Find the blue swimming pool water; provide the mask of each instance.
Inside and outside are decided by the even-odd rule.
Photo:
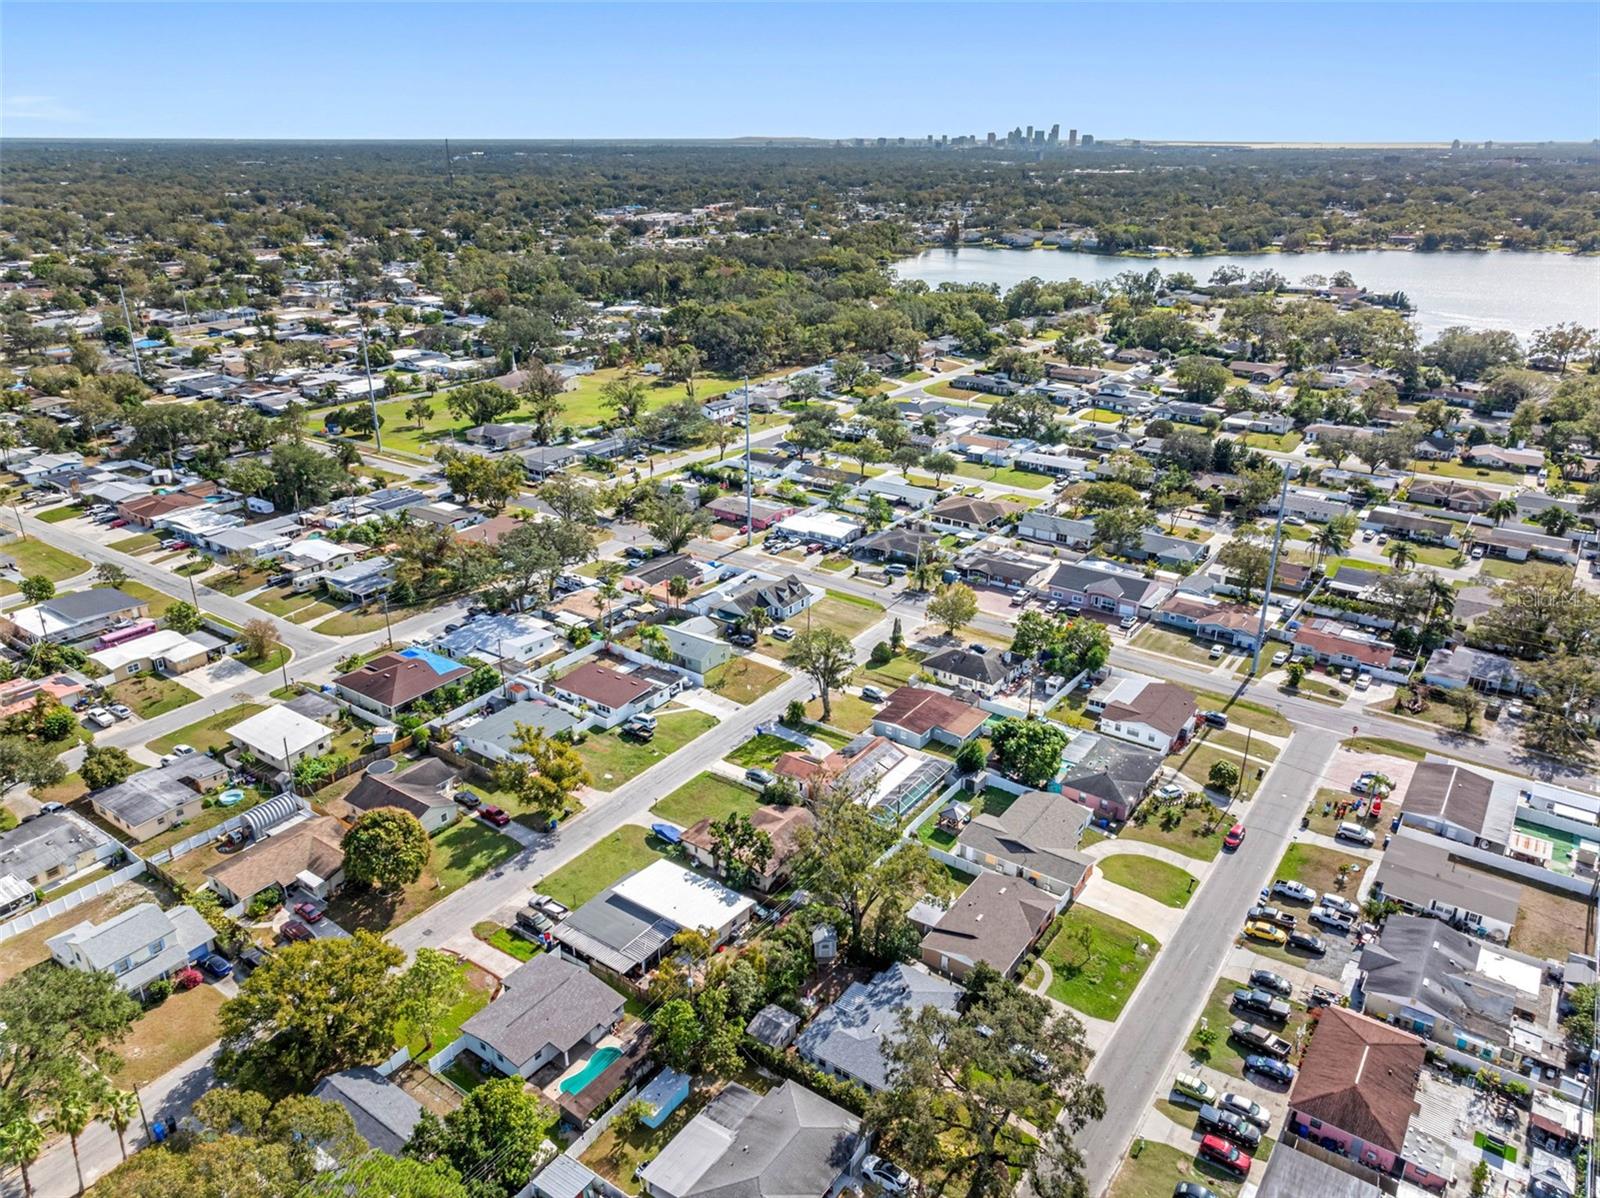
[[[609,1046],[600,1049],[595,1052],[583,1069],[560,1082],[559,1089],[562,1093],[576,1094],[582,1091],[613,1063],[621,1054],[621,1049]]]

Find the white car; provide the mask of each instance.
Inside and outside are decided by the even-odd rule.
[[[1209,658],[1212,660],[1220,659],[1224,654],[1224,648],[1222,644],[1218,643],[1214,643],[1209,652]]]
[[[1271,665],[1275,668],[1282,667],[1288,661],[1289,655],[1287,651],[1280,650],[1274,654],[1271,660]]]
[[[1358,691],[1365,691],[1370,687],[1372,678],[1370,674],[1363,672],[1357,675],[1354,684],[1354,689]]]
[[[887,1192],[895,1194],[905,1193],[910,1188],[911,1178],[906,1171],[876,1155],[869,1155],[863,1160],[862,1171],[864,1178],[874,1183]]]
[[[793,639],[797,634],[795,629],[786,625],[779,625],[772,630],[772,636],[778,640],[787,642]]]
[[[1165,799],[1176,799],[1185,797],[1187,792],[1183,787],[1175,783],[1169,783],[1163,785],[1156,790],[1156,796]]]
[[[176,757],[183,757],[195,754],[197,751],[193,746],[183,743],[179,743],[173,747],[172,754]]]
[[[1360,907],[1353,901],[1344,897],[1325,893],[1320,899],[1319,905],[1339,912],[1353,919],[1359,916],[1361,912]]]
[[[116,718],[108,709],[101,707],[94,707],[84,713],[84,720],[100,728],[108,728],[116,723]]]

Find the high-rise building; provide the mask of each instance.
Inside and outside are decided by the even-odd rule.
[[[1059,144],[1060,123],[1056,123],[1051,126],[1048,136],[1048,144],[1053,145]]]
[[[1082,135],[1081,144],[1083,147],[1088,148],[1094,144],[1094,135],[1086,133]]]
[[[1078,146],[1079,135],[1077,129],[1069,129],[1068,147],[1074,149]]]
[[[1026,127],[1026,141],[1031,143],[1034,139],[1034,128],[1031,124]]]
[[[987,135],[987,146],[990,148],[994,148],[996,144],[996,132],[990,131]]]

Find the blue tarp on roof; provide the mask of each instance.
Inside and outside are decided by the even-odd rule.
[[[444,655],[421,648],[412,647],[401,651],[400,656],[425,663],[437,674],[441,676],[462,668],[461,664]]]

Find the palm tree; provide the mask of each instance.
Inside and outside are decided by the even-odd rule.
[[[1329,556],[1336,556],[1349,547],[1349,533],[1336,521],[1330,521],[1316,528],[1310,539],[1312,547],[1319,561]]]
[[[125,1136],[126,1129],[143,1113],[136,1093],[115,1088],[108,1084],[97,1100],[98,1113],[112,1125],[118,1136],[122,1159],[127,1160]]]
[[[1403,572],[1416,562],[1416,551],[1408,541],[1394,541],[1385,551],[1397,571]]]
[[[772,624],[771,614],[765,606],[757,605],[743,616],[741,622],[745,630],[754,636],[759,637],[764,630]]]
[[[15,1164],[20,1170],[26,1198],[32,1198],[33,1192],[28,1167],[37,1157],[43,1145],[44,1133],[40,1126],[24,1114],[18,1114],[0,1128],[0,1160],[8,1164]]]
[[[622,595],[620,581],[623,570],[622,563],[608,563],[600,572],[597,590],[597,595],[601,602],[602,614],[602,633],[609,644],[611,631],[610,620],[612,605]]]
[[[92,1120],[93,1108],[82,1093],[75,1093],[66,1097],[58,1106],[51,1120],[52,1129],[67,1134],[70,1142],[78,1179],[78,1194],[82,1194],[85,1188],[78,1143],[79,1137]]]
[[[1515,515],[1518,509],[1514,500],[1509,497],[1501,497],[1489,505],[1484,512],[1485,516],[1494,520],[1497,527],[1506,519]]]
[[[688,595],[690,591],[688,580],[682,575],[674,575],[668,580],[667,591],[675,606],[681,606],[683,601]]]

